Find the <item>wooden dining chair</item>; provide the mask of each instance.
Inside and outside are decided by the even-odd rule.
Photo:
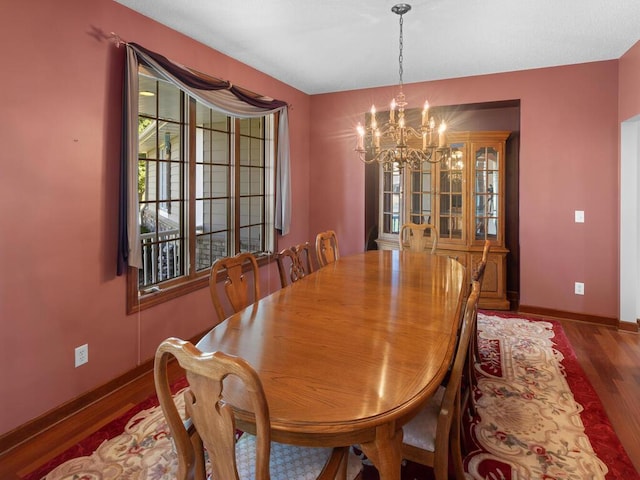
[[[209,286],[212,300],[219,322],[225,319],[231,314],[239,311],[256,301],[260,298],[259,269],[254,255],[246,251],[235,256],[217,259],[213,264],[210,271]],[[226,314],[222,296],[219,290],[219,276],[224,281],[223,288],[227,303],[231,306],[232,312]],[[250,281],[244,270],[251,271],[254,278]]]
[[[339,259],[339,253],[338,242],[336,234],[332,229],[327,231],[318,233],[316,237],[316,253],[319,266],[322,267],[334,262]]]
[[[468,387],[462,381],[462,376],[468,361],[468,351],[470,340],[477,318],[477,307],[480,290],[478,282],[473,282],[473,286],[465,306],[463,318],[450,376],[445,386],[441,385],[431,398],[428,403],[413,419],[403,426],[402,456],[406,459],[433,468],[436,480],[448,480],[449,453],[450,452],[457,480],[465,479],[462,462],[461,431],[461,402],[466,393],[462,390]]]
[[[469,359],[468,366],[466,374],[467,380],[470,384],[469,392],[470,393],[466,403],[466,409],[470,418],[474,418],[476,411],[475,398],[473,392],[477,384],[476,366],[480,364],[479,347],[479,339],[477,327],[477,322],[471,337],[469,349]],[[480,261],[476,266],[475,270],[472,275],[472,281],[477,282],[481,290],[487,265],[489,250],[490,252],[490,242],[487,238],[484,243],[482,256]]]
[[[490,250],[490,240],[486,239],[483,246],[483,251],[482,256],[480,261],[477,265],[472,277],[473,280],[479,281],[481,285],[483,280],[486,267],[488,259],[488,255]]]
[[[177,480],[206,479],[204,448],[207,451],[212,479],[289,480],[293,478],[316,478],[320,480],[347,479],[348,447],[327,448],[299,447],[271,442],[269,409],[261,381],[256,372],[245,359],[220,352],[203,353],[189,342],[175,338],[168,338],[160,344],[156,352],[154,366],[154,381],[160,405],[168,424],[178,461]],[[244,433],[237,439],[233,407],[225,401],[224,379],[234,377],[240,381],[255,416],[256,435]],[[168,361],[174,357],[185,371],[189,385],[184,393],[186,420],[179,413],[171,393],[167,371]],[[353,479],[359,474],[352,466],[349,479]]]
[[[295,245],[280,251],[276,256],[282,288],[286,286],[290,283],[293,283],[314,271],[313,265],[311,259],[311,248],[309,242],[303,244]]]
[[[434,225],[427,223],[420,224],[412,223],[407,223],[402,225],[399,234],[399,240],[400,250],[406,250],[422,252],[428,249],[429,245],[431,245],[431,254],[435,254],[436,252],[438,240],[438,233],[437,229]]]

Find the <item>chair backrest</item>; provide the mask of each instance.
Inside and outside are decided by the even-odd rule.
[[[290,283],[293,283],[314,271],[311,259],[311,248],[309,242],[303,244],[295,245],[281,251],[276,256],[282,288],[286,286]]]
[[[477,384],[476,365],[480,364],[479,341],[477,322],[477,307],[476,309],[476,320],[473,325],[473,329],[471,333],[471,338],[469,346],[469,351],[464,380],[467,384],[468,392],[464,392],[465,394],[464,403],[466,403],[471,413],[475,413],[475,407],[473,395],[473,390]],[[479,279],[474,278],[471,283],[472,288],[477,288],[480,292],[482,284],[482,280],[484,273],[486,262],[481,265],[482,271]]]
[[[468,360],[468,352],[471,336],[477,317],[477,307],[480,291],[478,282],[473,282],[473,287],[463,308],[458,332],[456,348],[454,353],[446,386],[440,386],[429,401],[428,405],[421,410],[415,418],[403,426],[404,435],[402,449],[402,457],[434,468],[435,479],[440,480],[448,478],[449,454],[449,446],[451,446],[451,458],[456,474],[456,478],[464,478],[461,451],[461,420],[460,403],[468,387],[466,382],[463,389],[462,375]]]
[[[460,446],[461,437],[461,399],[469,395],[463,390],[470,387],[467,383],[463,384],[462,377],[469,363],[469,347],[472,336],[476,330],[478,302],[480,294],[480,286],[478,282],[472,282],[472,289],[465,306],[458,342],[449,379],[441,405],[437,423],[435,440],[436,452],[448,452],[447,444],[451,443]],[[434,470],[441,471],[446,468],[448,455],[436,455]],[[457,447],[452,453],[457,455],[453,465],[461,471],[461,458]]]
[[[209,283],[210,293],[219,321],[226,319],[231,314],[239,311],[251,304],[255,302],[260,298],[259,271],[258,265],[254,255],[248,252],[244,252],[232,257],[227,257],[216,260],[211,267]],[[223,288],[227,299],[233,311],[228,314],[226,314],[222,299],[219,292],[218,281],[219,276],[223,277],[224,283]],[[243,271],[247,268],[253,272],[253,286]]]
[[[339,253],[338,242],[336,234],[332,229],[327,231],[318,233],[316,237],[316,253],[319,266],[321,267],[334,262],[339,259]]]
[[[462,320],[462,324],[458,331],[460,332],[452,367],[451,381],[458,384],[458,390],[460,385],[472,335],[477,321],[478,304],[480,293],[480,284],[476,281],[472,281],[471,292],[467,299]]]
[[[235,447],[236,433],[234,414],[231,406],[224,402],[223,380],[230,375],[236,377],[241,381],[252,406],[256,421],[256,480],[265,480],[269,478],[270,436],[270,420],[268,406],[261,382],[255,370],[243,359],[220,352],[202,353],[189,342],[174,338],[169,338],[162,342],[156,351],[154,367],[154,379],[159,402],[168,424],[175,446],[178,458],[178,480],[194,479],[197,456],[203,455],[202,451],[196,452],[193,442],[176,407],[171,393],[167,372],[167,362],[174,356],[185,371],[189,386],[184,394],[186,415],[192,421],[198,436],[209,455],[212,473],[211,479],[238,479]]]
[[[442,450],[442,442],[449,442],[452,446],[452,453],[455,457],[454,464],[458,475],[462,474],[461,438],[462,434],[462,403],[467,402],[472,394],[471,390],[473,386],[469,379],[462,380],[470,371],[470,367],[473,363],[471,345],[474,341],[473,336],[477,334],[478,312],[478,302],[480,298],[480,282],[473,281],[471,285],[471,291],[464,310],[464,316],[450,378],[443,398],[437,425],[436,446],[439,442]],[[436,461],[440,464],[434,468],[444,469],[448,463],[448,454]],[[443,412],[453,412],[453,415],[443,415]]]
[[[378,225],[374,225],[369,228],[364,247],[365,251],[374,250],[378,250],[378,246],[376,240],[378,237]]]
[[[481,261],[477,264],[476,269],[472,276],[472,279],[479,282],[481,287],[483,281],[484,275],[486,268],[490,246],[490,242],[487,238],[484,243],[482,256]]]
[[[429,245],[431,245],[431,253],[435,255],[438,241],[438,232],[435,225],[427,223],[420,224],[412,223],[407,223],[402,225],[399,234],[399,240],[400,250],[406,250],[423,252],[428,249]],[[425,235],[429,231],[429,236]]]

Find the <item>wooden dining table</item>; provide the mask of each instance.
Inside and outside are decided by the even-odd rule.
[[[376,467],[382,480],[400,480],[402,425],[412,418],[435,391],[447,372],[455,348],[457,328],[467,284],[465,267],[449,257],[416,252],[381,250],[345,256],[296,282],[265,297],[217,325],[196,344],[205,353],[219,350],[245,358],[257,372],[263,384],[270,410],[272,441],[307,446],[339,446],[358,445]],[[251,408],[238,383],[227,378],[225,388],[227,401],[233,405],[239,429],[250,432],[255,430]]]

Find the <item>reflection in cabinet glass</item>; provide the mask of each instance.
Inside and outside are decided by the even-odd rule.
[[[439,165],[439,191],[437,194],[440,207],[438,224],[440,237],[446,239],[462,239],[463,235],[463,188],[465,155],[463,149],[464,145],[460,143],[451,144],[452,150],[452,155]]]
[[[501,201],[502,193],[500,189],[499,164],[501,160],[499,152],[495,148],[489,147],[481,147],[475,151],[475,214],[476,218],[475,229],[475,236],[476,240],[486,240],[484,239],[496,240],[500,226],[499,225],[498,209]]]
[[[505,144],[510,132],[498,131],[481,132],[450,132],[448,138],[452,151],[451,157],[438,164],[424,163],[419,170],[407,171],[380,169],[380,189],[378,247],[384,249],[398,248],[398,233],[403,223],[430,223],[436,226],[439,234],[438,253],[456,258],[473,272],[482,255],[484,240],[489,239],[491,243],[490,256],[486,267],[480,304],[484,308],[506,309],[510,306],[506,298],[506,256],[508,252],[504,244],[504,164]]]
[[[410,192],[411,198],[411,203],[409,213],[408,222],[420,224],[423,223],[431,223],[432,210],[431,179],[431,164],[424,162],[421,166],[420,170],[410,172],[411,184]]]
[[[382,194],[383,204],[381,209],[382,215],[382,220],[381,224],[385,232],[391,234],[398,234],[400,227],[401,210],[402,178],[400,171],[396,168],[390,171],[383,171],[382,177],[383,179]]]

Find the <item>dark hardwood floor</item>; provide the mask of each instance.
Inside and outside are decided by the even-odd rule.
[[[621,331],[608,327],[561,320],[566,333],[586,374],[597,392],[621,441],[634,464],[636,470],[640,471],[640,334]],[[0,456],[0,480],[12,480],[20,478],[73,445],[86,436],[145,399],[154,392],[152,372],[149,372],[133,382],[35,437]],[[173,373],[176,377],[179,373],[176,368]]]
[[[577,322],[563,321],[562,324],[582,367],[601,400],[608,416],[622,444],[626,450],[636,470],[640,473],[640,334],[622,331],[616,329]]]

